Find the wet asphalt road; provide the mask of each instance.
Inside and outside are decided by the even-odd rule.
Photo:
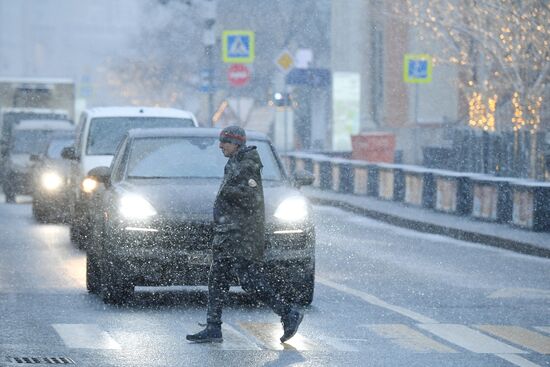
[[[224,343],[216,345],[196,345],[185,342],[185,333],[197,331],[205,316],[206,289],[201,287],[139,288],[130,304],[119,307],[106,305],[97,297],[87,293],[85,287],[85,253],[70,244],[67,225],[59,224],[38,224],[32,218],[30,203],[0,204],[0,366],[20,366],[15,357],[65,357],[69,365],[82,366],[505,366],[550,366],[550,260],[533,257],[391,226],[333,208],[318,206],[314,208],[317,226],[317,283],[313,305],[305,310],[306,316],[297,336],[284,346],[277,341],[282,331],[277,316],[236,289],[224,314]]]

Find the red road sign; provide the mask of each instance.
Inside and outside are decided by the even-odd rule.
[[[249,70],[247,66],[242,64],[232,64],[228,69],[227,76],[229,83],[233,86],[238,87],[246,85],[250,79],[250,74]]]

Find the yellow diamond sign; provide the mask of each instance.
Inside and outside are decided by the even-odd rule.
[[[284,72],[288,72],[292,67],[294,62],[292,55],[287,51],[285,50],[276,58],[275,62],[279,69]]]

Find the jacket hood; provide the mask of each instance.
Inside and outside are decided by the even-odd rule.
[[[247,160],[251,160],[252,162],[257,164],[261,167],[263,167],[260,157],[257,151],[257,147],[255,146],[242,146],[237,152],[235,156],[235,159],[241,161]]]

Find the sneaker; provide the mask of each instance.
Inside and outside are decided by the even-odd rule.
[[[303,313],[296,309],[292,308],[289,313],[281,318],[281,322],[282,322],[284,333],[280,340],[283,344],[295,335],[301,322],[303,318]]]
[[[195,334],[190,334],[186,336],[186,339],[191,342],[200,343],[219,343],[223,341],[222,335],[221,326],[218,325],[208,324],[205,329]]]

